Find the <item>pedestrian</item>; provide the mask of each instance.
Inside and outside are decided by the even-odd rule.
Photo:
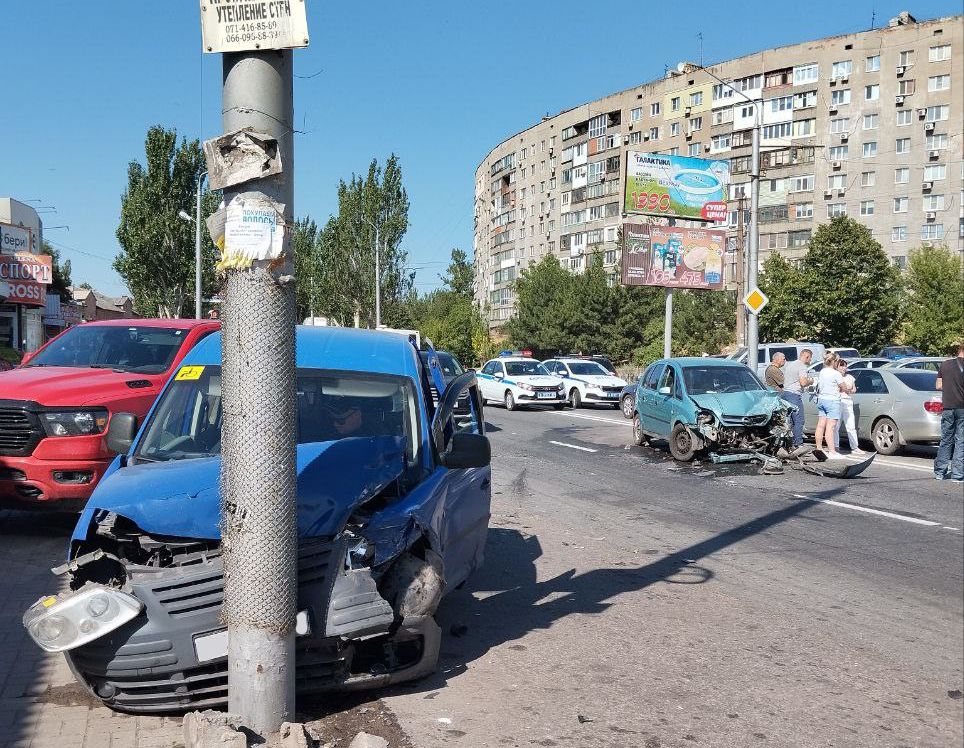
[[[766,386],[778,392],[782,392],[784,388],[784,373],[782,369],[786,361],[785,355],[781,352],[777,352],[773,356],[770,364],[765,371],[764,379]]]
[[[812,350],[804,349],[800,352],[798,360],[789,362],[785,366],[783,373],[784,377],[783,389],[780,393],[780,397],[795,407],[795,411],[791,414],[791,419],[793,431],[793,448],[799,447],[803,442],[804,411],[802,397],[803,390],[813,384],[813,378],[809,376],[808,372],[812,357]]]
[[[837,429],[840,418],[841,402],[841,386],[843,378],[837,369],[837,365],[839,358],[836,353],[827,353],[824,358],[824,366],[819,372],[817,384],[817,409],[818,417],[815,434],[815,449],[820,450],[826,435],[828,457],[835,458],[839,456],[836,450],[833,434]]]
[[[837,369],[843,380],[840,388],[841,416],[840,427],[833,432],[835,448],[839,451],[840,429],[846,430],[851,454],[857,456],[863,455],[867,453],[860,449],[856,427],[853,396],[856,391],[856,385],[854,377],[848,373],[848,365],[846,360],[841,358],[838,362]]]
[[[964,340],[956,344],[956,356],[948,359],[941,364],[936,381],[936,387],[942,394],[941,441],[934,464],[935,479],[942,480],[949,479],[956,483],[964,483]]]

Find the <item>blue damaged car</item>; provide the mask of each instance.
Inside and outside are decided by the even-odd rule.
[[[792,443],[792,425],[789,417],[795,408],[771,390],[745,365],[736,361],[710,358],[672,358],[658,361],[650,365],[637,382],[633,420],[634,442],[640,445],[650,438],[666,439],[674,459],[689,462],[699,453],[751,453],[774,455],[781,449],[789,450]]]
[[[436,668],[441,632],[433,616],[442,596],[462,583],[482,562],[490,511],[490,454],[474,372],[466,372],[445,383],[431,350],[424,361],[408,339],[391,333],[349,329],[302,327],[297,330],[297,439],[299,566],[296,679],[299,694],[382,686],[425,675]],[[47,651],[64,651],[77,680],[109,707],[130,713],[159,713],[227,705],[227,635],[219,616],[223,599],[219,482],[222,408],[220,335],[215,333],[191,351],[135,435],[134,416],[114,416],[107,433],[119,454],[81,514],[70,542],[67,562],[53,571],[69,579],[69,590],[39,600],[23,617],[32,639]],[[472,416],[454,425],[452,411],[468,392]],[[442,394],[435,405],[431,388]]]

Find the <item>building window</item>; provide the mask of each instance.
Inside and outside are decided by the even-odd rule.
[[[852,60],[847,60],[845,61],[835,62],[832,64],[831,79],[835,79],[849,76],[852,71]]]
[[[879,118],[879,114],[865,114],[863,117],[863,130],[873,130],[878,128]]]
[[[796,176],[790,178],[790,183],[789,192],[793,193],[798,192],[813,191],[814,187],[814,175],[806,175],[804,176]]]
[[[701,145],[698,143],[693,143],[689,145],[688,152],[689,157],[699,157],[701,150]]]
[[[729,149],[730,145],[731,135],[727,133],[725,134],[712,137],[711,142],[711,151],[720,151]]]
[[[908,136],[908,138],[897,138],[895,146],[895,152],[898,154],[909,153],[911,149],[911,140]]]
[[[703,93],[699,91],[690,94],[690,106],[698,106],[702,104],[703,98]]]
[[[944,229],[943,224],[932,223],[934,224],[925,224],[921,226],[921,240],[939,240],[944,238]]]
[[[794,217],[798,220],[812,218],[813,214],[813,203],[809,202],[805,203],[797,203],[794,207]]]
[[[870,101],[879,100],[879,84],[866,85],[864,89],[865,95],[865,100]]]
[[[828,149],[828,156],[831,161],[843,161],[848,159],[849,148],[846,144],[841,146],[833,146]]]
[[[734,90],[731,86],[722,84],[714,84],[712,91],[712,100],[715,101],[731,99],[734,94]]]
[[[643,111],[641,107],[631,109],[631,121],[635,122],[641,120],[643,115]]]
[[[933,122],[947,120],[949,117],[949,104],[926,107],[925,121],[929,122]]]
[[[817,99],[817,91],[809,91],[795,94],[793,108],[796,110],[808,108],[815,106]]]
[[[912,124],[912,118],[913,114],[912,110],[906,109],[897,112],[896,123],[897,126],[907,126]]]
[[[850,121],[848,117],[842,117],[840,118],[835,118],[830,120],[830,133],[834,134],[849,133],[850,127]]]
[[[872,141],[863,143],[863,158],[875,157],[877,154],[877,145],[876,141]]]
[[[938,181],[946,179],[946,166],[942,164],[936,164],[934,165],[928,165],[924,167],[923,181],[927,182]]]
[[[806,246],[809,242],[811,237],[811,230],[805,230],[803,231],[794,231],[789,233],[789,246],[794,248]]]
[[[847,180],[847,175],[845,174],[828,175],[828,189],[833,190],[843,190],[846,188]]]
[[[700,130],[702,127],[702,116],[690,118],[689,123],[689,131],[691,132]]]
[[[834,106],[849,105],[851,102],[851,89],[836,89],[831,92],[831,105]]]
[[[793,96],[788,96],[780,97],[769,100],[771,111],[774,113],[782,111],[791,111],[793,107]]]
[[[930,47],[928,58],[930,62],[934,62],[948,60],[951,58],[951,45],[947,44],[948,45],[939,45]]]
[[[930,92],[941,91],[950,89],[950,75],[944,74],[945,75],[932,76],[928,78],[928,91]]]
[[[763,78],[763,74],[757,74],[738,79],[733,83],[736,90],[744,92],[762,88]]]
[[[638,144],[642,142],[642,134],[639,130],[634,132],[630,133],[630,144]]]
[[[678,122],[673,122],[670,126],[670,136],[677,136],[681,133],[680,123]]]
[[[939,150],[946,149],[948,145],[948,138],[947,134],[935,134],[926,136],[926,148],[929,150]]]
[[[794,138],[811,136],[815,134],[816,126],[816,119],[805,119],[792,122],[792,134]]]
[[[650,108],[651,112],[651,116],[657,116],[660,114],[661,106],[660,102],[654,102],[656,103],[651,103]]]
[[[911,79],[907,80],[902,80],[898,82],[898,89],[897,93],[900,95],[907,96],[912,95],[916,90],[915,80]]]
[[[789,138],[793,132],[794,127],[797,123],[786,122],[772,125],[765,125],[762,129],[762,138],[765,140],[770,140],[784,138]]]
[[[827,217],[830,218],[838,217],[847,215],[847,207],[846,203],[831,203],[827,205]]]
[[[928,195],[923,197],[923,211],[941,211],[945,209],[945,196],[942,194],[938,195]]]
[[[680,148],[678,147],[672,147],[669,149],[669,153],[668,155],[676,156],[680,155]]]
[[[907,226],[896,226],[892,227],[892,231],[891,240],[895,242],[907,240]]]
[[[681,98],[677,96],[671,99],[671,111],[675,112],[680,110],[681,104]]]
[[[893,201],[893,213],[905,213],[908,211],[909,201],[909,197],[895,197]]]
[[[819,66],[816,64],[807,64],[809,65],[795,66],[793,70],[793,81],[794,85],[798,85],[815,82],[819,79]]]
[[[606,250],[604,254],[604,264],[609,265],[615,264],[616,260],[616,250]]]
[[[712,115],[712,125],[718,125],[733,122],[733,111],[731,107],[726,108],[714,111]]]
[[[773,87],[788,85],[792,82],[792,76],[793,72],[791,68],[783,69],[782,70],[772,71],[765,74],[764,83],[764,87],[768,88]]]
[[[902,271],[906,270],[907,264],[907,259],[906,255],[896,255],[892,257],[892,261],[895,267]]]
[[[914,50],[908,50],[906,51],[902,51],[899,53],[898,66],[908,67],[914,64]]]
[[[591,118],[589,121],[589,137],[598,137],[605,134],[607,125],[608,117],[607,113]]]
[[[866,200],[860,202],[860,216],[870,216],[874,215],[875,211],[875,200]]]
[[[910,179],[910,168],[906,167],[895,168],[895,184],[901,184],[908,183]]]
[[[740,157],[731,159],[731,174],[749,173],[751,167],[752,157],[749,156]]]
[[[865,72],[876,72],[880,70],[880,55],[876,55],[872,56],[865,57]]]
[[[651,140],[658,140],[660,135],[658,126],[654,127],[651,127],[649,133]]]
[[[574,127],[570,126],[563,129],[561,135],[563,140],[567,140],[576,136],[576,131]]]
[[[861,177],[861,187],[871,187],[875,186],[876,182],[876,171],[868,171],[866,172],[862,172]]]

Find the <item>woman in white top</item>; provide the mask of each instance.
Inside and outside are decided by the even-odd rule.
[[[817,389],[818,398],[817,403],[818,418],[815,434],[815,449],[821,450],[825,434],[827,443],[829,457],[839,457],[836,449],[834,435],[837,431],[841,410],[841,386],[843,379],[837,368],[838,356],[834,353],[827,353],[824,358],[824,365],[818,374]]]
[[[851,455],[862,455],[866,454],[859,446],[855,422],[853,395],[856,391],[855,381],[853,376],[848,373],[848,365],[845,359],[839,359],[837,369],[843,380],[840,386],[841,400],[841,426],[846,429]],[[840,428],[833,431],[835,447],[839,450],[840,434]]]

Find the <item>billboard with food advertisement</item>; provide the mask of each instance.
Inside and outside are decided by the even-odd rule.
[[[699,221],[721,222],[727,219],[727,195],[730,176],[729,160],[711,160],[671,155],[653,154],[629,151],[626,160],[626,179],[624,212],[680,218]]]
[[[623,224],[622,281],[623,285],[641,285],[711,290],[721,289],[723,285],[723,267],[726,236],[725,231],[636,224]]]

